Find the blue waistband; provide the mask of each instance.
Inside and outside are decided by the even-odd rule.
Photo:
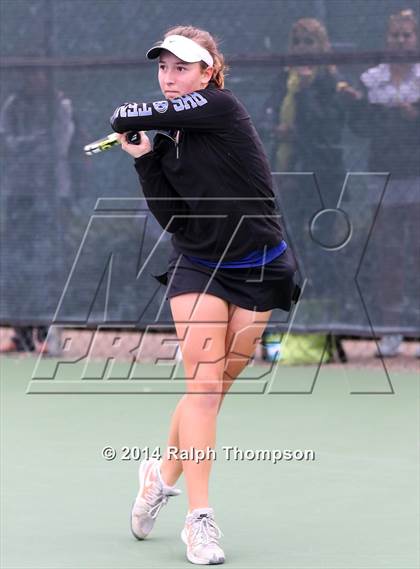
[[[278,245],[265,251],[255,251],[239,260],[235,261],[222,262],[219,266],[219,268],[243,268],[258,267],[269,263],[282,254],[287,248],[287,244],[283,239]],[[184,255],[190,262],[201,264],[210,268],[215,268],[219,264],[216,262],[210,261],[191,256]]]

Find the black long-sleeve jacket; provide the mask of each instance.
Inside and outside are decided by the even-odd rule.
[[[111,119],[112,128],[120,133],[132,130],[164,130],[155,135],[153,151],[135,160],[135,166],[150,209],[162,227],[173,234],[172,243],[177,251],[208,260],[218,260],[224,252],[223,261],[238,260],[252,252],[277,246],[283,237],[273,190],[270,169],[262,144],[246,110],[230,91],[209,84],[207,88],[176,99],[144,103],[129,103],[117,108]]]

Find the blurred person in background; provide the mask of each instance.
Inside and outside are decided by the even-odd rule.
[[[265,106],[264,116],[260,122],[262,135],[265,140],[272,166],[276,172],[313,172],[326,208],[335,208],[345,179],[346,172],[343,159],[342,134],[347,118],[348,100],[359,97],[359,93],[340,77],[334,65],[321,65],[315,66],[301,65],[283,69],[276,79],[270,97]],[[326,28],[319,20],[311,18],[305,18],[295,21],[290,31],[288,51],[294,55],[331,53],[331,46]],[[300,180],[296,177],[282,178],[282,184],[297,195],[296,207],[305,208],[305,203],[299,203],[298,194]],[[296,249],[298,259],[304,255],[306,263],[310,263],[310,253],[302,255],[305,244]],[[325,298],[334,294],[334,290],[328,291],[329,284],[326,282],[320,294]],[[339,354],[343,354],[339,338],[335,338]],[[264,336],[264,347],[269,339],[268,332]],[[306,231],[306,240],[310,239],[309,226]]]
[[[13,248],[13,263],[10,267],[8,286],[16,287],[16,295],[22,295],[18,288],[26,289],[28,281],[35,279],[34,295],[39,290],[41,294],[48,295],[48,280],[59,276],[49,271],[56,268],[52,258],[46,265],[43,257],[51,246],[48,241],[57,235],[57,227],[50,227],[51,219],[50,211],[59,216],[56,206],[57,197],[61,200],[69,198],[71,185],[68,155],[75,128],[71,100],[51,86],[49,76],[44,68],[24,69],[21,88],[7,98],[0,110],[0,136],[4,166],[2,181],[2,191],[7,208],[6,229],[8,238],[3,253],[4,264],[8,263],[5,256],[11,257]],[[48,326],[15,326],[13,336],[0,347],[0,353],[30,351],[48,352],[46,342]],[[43,261],[43,286],[41,289],[39,266]],[[15,304],[30,304],[31,298],[22,298]],[[57,256],[62,252],[53,251]],[[45,296],[45,306],[48,300]]]
[[[419,236],[418,227],[420,196],[420,149],[419,144],[420,122],[420,63],[399,62],[390,64],[386,63],[370,68],[360,76],[364,98],[355,102],[350,125],[357,134],[368,138],[369,144],[368,166],[370,172],[390,172],[389,181],[379,213],[380,252],[377,257],[381,263],[377,273],[380,279],[379,292],[384,314],[392,317],[392,326],[398,327],[403,299],[404,287],[413,285],[413,278],[418,272],[418,248]],[[403,10],[389,17],[386,39],[387,49],[394,51],[409,52],[418,49],[418,22],[412,10]],[[399,333],[384,335],[378,345],[377,357],[394,357],[399,353],[403,335]],[[407,278],[407,270],[411,271],[411,277]]]
[[[272,165],[277,171],[314,172],[325,202],[325,207],[335,207],[344,179],[345,171],[341,138],[346,119],[348,95],[355,98],[359,94],[340,77],[334,65],[311,66],[303,65],[285,68],[276,79],[270,98],[265,106],[265,114],[261,128],[267,142]],[[288,51],[294,55],[331,53],[331,46],[325,26],[318,20],[311,18],[304,18],[295,22],[291,28]]]

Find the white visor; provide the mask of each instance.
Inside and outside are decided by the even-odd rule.
[[[193,40],[184,36],[178,35],[170,35],[157,45],[151,48],[146,54],[149,59],[153,59],[158,58],[162,50],[166,50],[172,53],[181,60],[188,63],[192,63],[201,61],[205,62],[209,67],[213,66],[213,58],[208,51]]]

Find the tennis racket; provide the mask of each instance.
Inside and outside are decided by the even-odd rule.
[[[112,133],[105,137],[97,140],[89,144],[85,145],[83,150],[86,155],[93,155],[107,150],[121,143],[120,142],[117,137],[117,133]],[[135,131],[131,131],[126,134],[127,141],[131,144],[140,144],[141,140],[140,134]]]

